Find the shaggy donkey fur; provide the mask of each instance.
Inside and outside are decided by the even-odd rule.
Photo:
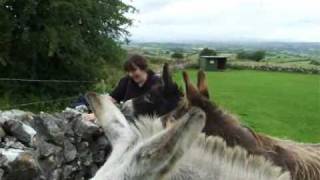
[[[198,89],[193,86],[186,72],[183,73],[186,89],[186,93],[189,105],[201,108],[205,113],[207,117],[206,123],[203,131],[206,135],[210,135],[222,137],[226,142],[228,146],[232,147],[236,145],[243,147],[251,154],[258,155],[262,155],[273,162],[277,165],[290,172],[293,180],[320,180],[320,144],[305,144],[276,139],[259,133],[257,133],[250,129],[241,125],[237,118],[223,111],[214,103],[209,100],[209,95],[204,71],[199,71],[198,76]]]
[[[206,137],[199,133],[204,126],[206,117],[203,111],[198,108],[192,107],[175,121],[172,116],[167,122],[164,129],[160,120],[148,117],[140,118],[133,124],[128,123],[123,115],[107,96],[100,96],[94,93],[87,94],[88,101],[111,143],[114,148],[109,158],[93,178],[95,180],[104,180],[108,179],[123,180],[154,180],[158,179],[175,180],[245,180],[290,180],[290,173],[282,172],[280,168],[273,165],[262,157],[258,156],[247,155],[245,150],[237,146],[233,148],[227,147],[225,142],[221,138],[215,137]]]

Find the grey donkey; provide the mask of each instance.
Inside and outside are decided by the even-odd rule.
[[[282,172],[280,168],[274,165],[260,156],[256,156],[248,155],[246,151],[239,147],[229,148],[221,138],[215,137],[206,137],[200,133],[204,126],[205,122],[205,113],[200,109],[192,106],[188,111],[175,120],[172,115],[168,123],[164,127],[161,118],[157,117],[138,117],[134,124],[128,122],[122,113],[107,95],[99,95],[95,93],[88,93],[86,96],[89,103],[105,133],[112,145],[113,149],[111,155],[102,167],[96,173],[92,180],[210,180],[289,180],[290,176],[288,172]]]

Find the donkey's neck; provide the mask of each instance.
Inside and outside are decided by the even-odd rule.
[[[203,135],[199,135],[191,147],[179,161],[167,179],[172,180],[194,179],[201,180],[205,180],[209,179],[216,180],[232,180],[236,179],[257,180],[255,179],[264,180],[289,180],[289,172],[282,172],[280,168],[274,165],[263,157],[254,155],[249,158],[247,156],[247,151],[237,146],[232,148],[228,147],[223,139],[218,137],[212,136],[206,137]]]
[[[209,101],[203,103],[201,108],[205,111],[207,119],[206,124],[203,130],[203,132],[209,135],[219,136],[223,138],[226,142],[228,146],[232,146],[239,145],[246,149],[250,152],[256,151],[258,144],[255,133],[245,127],[241,125],[237,118],[232,115],[227,113],[221,109],[215,104]]]

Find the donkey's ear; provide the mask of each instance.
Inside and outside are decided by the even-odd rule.
[[[198,89],[201,95],[202,95],[208,98],[209,100],[208,84],[207,86],[206,76],[204,72],[205,71],[200,70],[199,72],[198,70],[198,81],[197,83]]]
[[[173,82],[171,74],[169,68],[169,64],[167,63],[165,63],[163,67],[162,76],[163,81],[165,86],[167,86],[173,84]]]
[[[166,129],[148,139],[146,143],[141,147],[140,152],[140,157],[148,159],[154,163],[159,163],[157,165],[165,169],[169,169],[171,168],[166,166],[170,165],[174,165],[174,162],[178,160],[184,152],[188,150],[193,142],[199,134],[203,128],[205,123],[205,114],[200,108],[192,107],[187,113],[177,120],[175,120],[173,124]]]
[[[91,92],[89,92],[85,96],[98,121],[105,133],[108,138],[113,146],[118,143],[122,141],[122,139],[124,139],[128,140],[128,138],[133,138],[134,136],[134,132],[133,132],[124,116],[117,106],[113,103],[110,96],[104,95],[99,95],[95,93]]]
[[[185,85],[186,93],[188,99],[190,100],[194,97],[198,95],[199,93],[197,89],[195,87],[191,82],[188,74],[186,73],[188,72],[183,71],[183,77]]]

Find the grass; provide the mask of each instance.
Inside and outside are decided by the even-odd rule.
[[[277,72],[267,72],[244,70],[234,70],[222,72],[208,72],[207,75],[211,99],[228,111],[239,117],[242,123],[247,125],[256,131],[281,138],[290,139],[302,142],[320,142],[320,75],[314,75]],[[175,78],[179,84],[182,84],[182,77],[180,73],[176,73]],[[194,82],[196,78],[196,70],[188,71]]]

